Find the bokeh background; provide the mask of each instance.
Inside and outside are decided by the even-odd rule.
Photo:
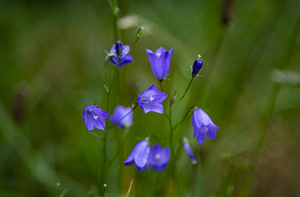
[[[169,96],[163,106],[168,109],[169,100],[175,90],[181,96],[191,77],[187,71],[200,53],[204,63],[201,73],[205,77],[196,77],[189,92],[181,104],[174,105],[174,122],[178,122],[193,104],[205,109],[219,129],[216,140],[207,139],[201,147],[194,138],[190,116],[175,133],[175,140],[180,145],[179,135],[187,136],[198,160],[197,165],[192,165],[184,152],[176,163],[181,196],[300,196],[300,129],[300,2],[296,0],[255,0],[249,1],[226,0],[198,1],[164,0],[141,1],[135,0],[120,0],[118,4],[120,36],[124,44],[134,44],[137,27],[143,26],[147,35],[137,42],[131,53],[134,62],[123,67],[120,71],[111,96],[110,114],[116,105],[130,106],[136,101],[137,95],[153,84],[160,85],[152,73],[146,49],[156,50],[160,45],[167,49],[174,47],[169,77],[173,81],[164,81],[164,90]],[[34,1],[0,0],[0,195],[6,197],[39,196],[56,196],[62,192],[67,196],[99,196],[99,166],[102,160],[100,140],[88,132],[81,116],[85,105],[97,104],[101,108],[106,109],[105,74],[104,60],[106,55],[104,50],[109,50],[113,43],[113,17],[108,1],[94,0]],[[168,121],[163,114],[151,113],[146,114],[139,108],[134,111],[134,124],[130,130],[112,129],[109,133],[107,156],[110,161],[121,147],[120,153],[111,168],[107,180],[106,196],[124,196],[133,180],[131,196],[170,196],[168,170],[162,173],[150,172],[138,172],[133,166],[125,167],[123,162],[137,143],[150,134],[154,134],[162,146],[168,146],[169,134]],[[113,75],[113,67],[110,63],[106,68],[109,83]]]

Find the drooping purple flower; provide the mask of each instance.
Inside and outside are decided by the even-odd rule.
[[[84,121],[88,129],[88,130],[92,130],[95,128],[102,130],[104,130],[105,126],[105,121],[104,121],[109,115],[109,114],[100,108],[96,106],[92,105],[89,105],[84,109],[83,116]]]
[[[129,53],[126,57],[126,55],[130,50],[130,46],[128,45],[123,45],[122,51],[121,53],[122,55],[120,59],[119,69],[126,64],[133,62],[132,56]],[[110,62],[111,62],[115,65],[117,65],[118,58],[117,53],[117,48],[121,46],[116,47],[116,44],[114,44],[111,50],[109,50],[108,54],[112,54],[114,55],[111,59],[110,57]],[[120,52],[119,50],[121,49],[118,49],[118,53]]]
[[[155,112],[160,113],[162,114],[164,110],[162,105],[160,104],[166,99],[167,95],[167,94],[157,90],[157,87],[153,84],[152,86],[138,96],[137,102],[139,106],[143,109],[144,109],[145,113],[147,113],[151,111]]]
[[[175,48],[170,49],[170,51],[166,51],[163,47],[159,47],[153,54],[152,50],[146,49],[147,54],[148,53],[151,66],[153,73],[157,79],[161,80],[161,79],[165,78],[169,70],[172,53],[174,49]]]
[[[194,131],[194,138],[196,137],[200,146],[204,141],[206,136],[207,137],[212,139],[216,139],[216,130],[220,129],[219,128],[219,127],[215,125],[207,114],[207,113],[200,109],[198,109],[194,111],[192,120]]]
[[[158,172],[162,172],[167,166],[170,159],[170,148],[160,148],[162,147],[158,144],[155,144],[152,148],[150,152],[149,159],[149,163],[152,169]]]
[[[110,117],[110,121],[115,124],[116,123],[119,121],[120,121],[117,125],[117,127],[122,128],[127,128],[131,126],[132,125],[133,113],[132,111],[130,114],[127,113],[129,113],[132,109],[132,107],[126,107],[119,105],[115,108],[115,109],[113,114]],[[126,117],[125,115],[127,114],[128,114]]]
[[[125,166],[128,166],[133,164],[134,162],[138,171],[143,171],[146,166],[146,169],[149,173],[149,167],[148,162],[150,150],[150,145],[148,141],[144,140],[142,141],[140,141],[134,148],[131,153],[128,157],[124,162]]]
[[[192,164],[196,164],[197,162],[197,160],[190,147],[188,139],[185,137],[183,137],[183,147],[185,151],[189,157],[191,161]]]
[[[203,64],[203,62],[200,58],[202,57],[199,55],[198,54],[198,59],[194,62],[192,71],[192,75],[195,76],[196,76],[201,69]]]

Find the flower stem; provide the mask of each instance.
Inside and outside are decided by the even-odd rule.
[[[163,84],[162,86],[163,79],[161,79],[159,80],[160,84],[160,86],[162,93],[163,91]]]
[[[108,130],[115,127],[118,123],[119,123],[132,112],[135,110],[138,105],[137,104],[136,102],[134,105],[134,106],[130,112],[129,112],[125,115],[118,121],[111,126],[106,128],[108,129],[106,130]]]
[[[183,95],[177,102],[181,101],[185,96],[190,87],[195,76],[192,76],[192,77]]]
[[[175,155],[173,141],[173,131],[172,114],[172,105],[175,103],[170,102],[169,109],[169,118],[170,134],[170,139],[171,155],[171,170],[172,180],[176,182],[177,192],[180,197],[179,188],[178,180],[176,177],[176,180],[174,179],[176,175],[177,177],[177,172],[175,162]]]
[[[174,131],[180,124],[184,122],[184,120],[191,114],[189,113],[195,109],[195,106],[192,106],[185,115],[180,122],[177,123],[173,128]]]

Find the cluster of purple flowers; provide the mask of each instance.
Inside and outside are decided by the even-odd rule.
[[[162,148],[159,144],[155,144],[150,151],[149,137],[135,145],[131,153],[124,163],[127,166],[135,163],[136,168],[141,172],[145,167],[149,172],[149,165],[154,171],[161,172],[166,168],[170,159],[170,148]],[[219,128],[214,124],[209,116],[201,109],[197,109],[193,111],[192,123],[194,131],[194,136],[200,145],[204,142],[206,137],[213,139],[216,139],[216,132]],[[139,94],[136,103],[145,113],[154,112],[162,114],[164,113],[164,109],[161,103],[165,100],[168,95],[165,93],[157,90],[157,87],[153,84],[145,91]],[[146,49],[154,76],[161,81],[166,77],[169,71],[171,58],[174,48],[173,48],[168,51],[161,47],[153,53],[150,49]],[[95,128],[101,130],[105,130],[105,119],[108,118],[109,114],[95,105],[88,105],[83,112],[83,118],[88,130],[92,130]],[[121,41],[117,41],[108,53],[109,60],[113,65],[118,65],[118,69],[134,60],[129,53],[130,49],[130,45],[123,45]],[[119,128],[123,129],[128,128],[132,125],[133,119],[133,108],[117,105],[113,113],[108,119]],[[183,143],[183,148],[190,158],[193,164],[197,163],[197,160],[191,149],[187,139],[184,136]],[[194,63],[191,72],[193,79],[202,68],[203,62],[200,58],[200,54]]]
[[[145,167],[146,169],[149,173],[149,164],[153,170],[158,172],[162,172],[167,166],[170,159],[170,148],[166,147],[167,148],[162,148],[159,144],[155,144],[150,151],[150,144],[147,138],[146,140],[140,141],[134,148],[131,153],[128,157],[124,162],[125,166],[132,165],[134,162],[137,169],[137,170],[142,171],[143,171]]]

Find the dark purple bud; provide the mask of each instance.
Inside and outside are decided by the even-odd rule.
[[[195,76],[196,76],[201,69],[203,64],[203,62],[200,58],[202,57],[199,55],[198,54],[198,59],[194,62],[192,71],[192,75]]]
[[[122,54],[123,49],[123,45],[121,41],[116,41],[115,44],[115,50],[118,57]]]

